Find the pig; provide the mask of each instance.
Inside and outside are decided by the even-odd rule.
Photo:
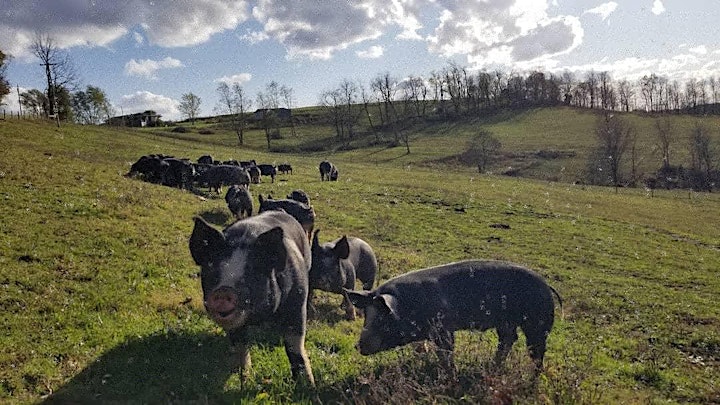
[[[238,166],[230,165],[212,165],[199,176],[198,181],[201,185],[206,185],[212,191],[213,187],[218,194],[223,185],[234,185],[232,184],[246,185],[250,183],[250,177],[247,171]]]
[[[245,216],[251,216],[253,208],[252,198],[247,186],[237,185],[232,185],[228,190],[225,196],[225,199],[229,209],[238,220]]]
[[[260,206],[258,210],[259,213],[271,210],[282,210],[294,217],[302,226],[306,230],[308,243],[311,240],[313,228],[314,228],[315,212],[312,206],[290,199],[281,199],[275,200],[269,194],[267,199],[264,199],[262,195],[259,195]]]
[[[331,179],[331,174],[333,171],[337,172],[337,168],[330,162],[325,160],[320,163],[319,168],[320,175],[321,179],[321,181],[326,181],[324,180],[330,181]]]
[[[243,379],[251,364],[248,350],[247,325],[257,325],[274,324],[282,334],[293,377],[299,381],[306,381],[314,387],[314,378],[305,348],[307,312],[306,304],[309,287],[308,275],[311,263],[311,250],[303,230],[297,221],[285,212],[271,211],[237,221],[220,232],[199,217],[194,218],[195,225],[189,241],[190,252],[196,264],[201,267],[201,283],[205,308],[210,317],[225,330],[230,340],[234,366],[239,366]]]
[[[309,197],[305,191],[301,189],[295,189],[297,190],[293,190],[290,194],[288,194],[286,198],[289,199],[297,201],[303,203],[307,205],[310,205]]]
[[[332,242],[320,244],[318,236],[319,230],[314,233],[311,247],[312,257],[312,264],[310,272],[310,282],[309,307],[311,304],[313,288],[325,291],[344,295],[343,305],[346,311],[346,319],[355,320],[355,308],[348,299],[347,295],[343,293],[343,288],[354,291],[356,279],[362,283],[363,289],[369,290],[373,287],[378,267],[377,260],[373,250],[368,243],[359,238],[344,236]]]
[[[507,356],[517,338],[517,328],[521,328],[526,338],[528,351],[535,364],[536,373],[542,371],[547,338],[552,328],[554,320],[554,293],[562,308],[562,299],[556,290],[550,286],[535,272],[516,264],[499,261],[467,260],[419,270],[401,275],[390,280],[371,291],[345,291],[353,305],[365,310],[365,321],[357,347],[362,355],[369,355],[417,341],[429,340],[436,344],[442,365],[454,374],[453,347],[455,330],[476,329],[482,331],[495,328],[500,339],[494,361],[500,365]]]
[[[279,164],[277,167],[277,171],[283,174],[288,174],[286,173],[293,174],[293,169],[291,165],[286,163],[284,164]]]

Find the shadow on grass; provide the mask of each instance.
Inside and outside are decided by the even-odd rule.
[[[136,401],[142,403],[162,403],[177,400],[197,400],[203,402],[227,402],[231,399],[223,391],[224,385],[231,373],[231,366],[227,355],[229,346],[226,337],[206,334],[195,335],[173,334],[157,334],[149,337],[131,340],[110,350],[67,383],[45,401],[45,403],[84,403]]]

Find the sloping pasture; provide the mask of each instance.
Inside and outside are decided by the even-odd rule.
[[[125,402],[276,403],[321,401],[367,403],[650,403],[667,402],[705,403],[720,402],[720,276],[720,196],[684,192],[657,192],[653,199],[642,189],[606,189],[477,174],[474,170],[410,163],[402,148],[299,155],[262,153],[261,149],[236,148],[144,132],[13,120],[0,122],[3,150],[0,171],[0,402]],[[449,380],[436,369],[432,347],[414,346],[362,358],[353,347],[363,323],[343,321],[339,295],[317,293],[318,316],[309,321],[308,349],[317,381],[317,391],[293,386],[284,350],[273,332],[257,331],[251,378],[243,383],[228,367],[228,344],[221,330],[204,315],[197,271],[187,248],[193,215],[204,214],[220,227],[232,221],[221,196],[173,189],[123,177],[135,159],[151,152],[193,158],[208,153],[216,157],[292,163],[295,173],[251,187],[252,194],[283,196],[298,187],[310,194],[324,241],[347,233],[368,240],[379,257],[381,281],[410,270],[471,257],[511,260],[534,268],[562,294],[565,303],[549,340],[545,374],[531,382],[531,366],[521,338],[504,369],[493,368],[494,332],[461,332],[457,344],[458,380]],[[340,167],[339,182],[320,182],[316,164],[328,157]],[[429,158],[440,159],[458,147],[446,144],[433,156],[431,147],[421,149]]]

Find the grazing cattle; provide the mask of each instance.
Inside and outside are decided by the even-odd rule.
[[[189,241],[190,252],[196,264],[201,267],[201,280],[204,306],[209,316],[225,330],[230,340],[233,365],[240,368],[242,379],[249,369],[251,361],[247,346],[247,326],[255,325],[275,324],[282,335],[292,374],[296,380],[304,380],[314,386],[314,378],[305,348],[306,323],[307,315],[308,275],[311,263],[310,247],[302,228],[291,216],[283,212],[272,211],[238,221],[220,231],[211,226],[199,217],[195,217],[195,226]]]
[[[372,289],[378,268],[377,260],[373,250],[368,243],[359,238],[344,236],[329,243],[320,244],[318,238],[319,230],[314,233],[311,247],[312,255],[312,264],[310,272],[310,292],[307,305],[311,308],[312,290],[316,289],[344,295],[343,305],[346,311],[346,319],[351,320],[355,319],[355,309],[349,300],[347,294],[343,294],[343,289],[354,290],[356,279],[362,283],[363,289],[368,290]]]
[[[315,215],[314,209],[309,205],[290,199],[281,199],[275,200],[269,194],[267,199],[264,199],[262,195],[259,195],[260,206],[257,213],[274,210],[281,210],[286,212],[298,221],[306,231],[308,241],[311,241],[312,233],[314,227]]]
[[[197,161],[198,164],[206,165],[210,165],[213,164],[213,160],[212,156],[208,155],[204,155],[200,157],[199,157]]]
[[[275,166],[268,164],[259,164],[261,165],[257,165],[257,166],[260,171],[261,175],[266,176],[270,176],[273,183],[277,174],[277,170]]]
[[[198,177],[198,184],[206,186],[211,190],[214,189],[218,194],[223,185],[232,185],[236,184],[241,185],[249,185],[250,179],[248,172],[239,166],[227,165],[215,165],[210,167]]]
[[[296,189],[298,190],[294,190],[285,198],[297,201],[305,204],[310,205],[309,198],[307,194],[307,193],[300,189]]]
[[[183,189],[188,189],[192,188],[192,183],[195,176],[195,169],[188,159],[165,158],[163,161],[167,163],[168,167],[165,172],[162,184],[171,187],[177,187]]]
[[[165,162],[161,156],[157,155],[144,155],[139,158],[131,167],[129,171],[126,175],[128,177],[138,177],[146,181],[153,183],[161,183],[164,181],[165,173],[169,167],[169,163]]]
[[[246,170],[248,171],[251,181],[254,184],[259,184],[260,182],[260,178],[261,174],[260,169],[256,166],[252,165],[254,166],[248,166]]]
[[[321,181],[330,180],[331,173],[335,167],[333,164],[328,161],[322,161],[319,166],[319,170],[321,179]]]
[[[463,261],[424,269],[404,274],[390,280],[369,292],[346,291],[350,300],[356,307],[365,309],[365,323],[359,339],[358,348],[361,354],[368,355],[416,341],[429,339],[437,345],[443,365],[454,373],[453,354],[455,330],[469,329],[485,330],[495,328],[500,339],[495,358],[496,363],[502,363],[518,338],[517,328],[521,328],[526,338],[527,347],[539,373],[542,369],[547,337],[552,329],[554,318],[554,293],[562,307],[562,301],[558,293],[537,274],[519,265],[497,261]]]
[[[237,185],[233,185],[228,188],[225,199],[229,209],[238,220],[246,216],[251,216],[253,208],[252,198],[248,189],[247,186]]]
[[[277,167],[277,169],[280,173],[285,174],[289,173],[291,175],[293,170],[291,165],[289,164],[279,164]]]

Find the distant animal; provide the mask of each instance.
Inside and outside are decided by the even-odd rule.
[[[229,187],[225,196],[225,200],[229,209],[238,220],[246,216],[248,217],[252,215],[253,207],[252,198],[247,186],[239,185],[233,185]]]
[[[319,168],[320,175],[321,179],[321,181],[330,180],[331,173],[333,169],[335,166],[331,163],[330,162],[325,160],[320,163]]]
[[[186,159],[167,158],[162,161],[168,164],[168,166],[164,173],[162,184],[166,186],[184,189],[191,189],[193,180],[195,175],[195,170],[190,161]]]
[[[169,167],[169,163],[165,162],[161,156],[155,155],[143,155],[136,162],[132,164],[130,169],[126,176],[129,177],[138,177],[146,181],[153,183],[162,183],[164,179],[165,174]]]
[[[199,157],[197,161],[198,164],[203,164],[208,165],[213,164],[213,159],[211,155],[204,155],[200,157]]]
[[[230,356],[233,366],[240,368],[242,379],[249,370],[251,361],[247,346],[249,342],[247,330],[249,325],[274,325],[282,335],[292,374],[296,380],[305,380],[314,386],[314,379],[305,345],[307,318],[306,309],[309,286],[308,275],[311,263],[310,247],[303,229],[298,222],[285,212],[271,211],[237,221],[220,232],[199,217],[194,218],[195,225],[189,241],[190,252],[196,264],[202,268],[200,274],[204,306],[210,318],[223,328],[230,340],[231,350]]]
[[[287,194],[287,199],[289,199],[297,201],[305,204],[310,205],[309,198],[307,194],[307,193],[300,189],[297,189],[292,191],[288,196]]]
[[[308,305],[310,309],[313,289],[317,289],[334,293],[343,294],[344,298],[343,302],[346,312],[346,319],[351,320],[355,319],[355,309],[349,300],[347,294],[344,294],[343,289],[354,290],[356,279],[362,283],[363,289],[368,290],[372,289],[378,268],[377,260],[373,250],[368,243],[359,238],[344,236],[328,243],[320,244],[318,239],[319,229],[314,234],[311,246],[312,256],[312,264],[310,272],[310,291]]]
[[[277,174],[277,170],[276,167],[270,164],[260,164],[256,166],[259,168],[259,169],[262,176],[270,176],[273,183]]]
[[[358,345],[361,354],[368,355],[416,341],[431,340],[436,344],[442,364],[454,372],[452,352],[454,348],[454,334],[455,330],[474,329],[483,331],[492,328],[497,331],[499,342],[495,358],[496,363],[502,363],[518,338],[517,331],[519,326],[526,338],[527,347],[538,371],[542,370],[547,338],[552,328],[554,320],[553,293],[562,307],[561,296],[536,273],[519,265],[505,262],[472,260],[452,263],[406,273],[390,280],[371,291],[360,292],[345,289],[349,299],[356,307],[365,309],[365,321]]]
[[[289,173],[291,175],[293,170],[291,165],[289,164],[279,164],[277,167],[277,169],[280,173],[285,174]]]
[[[250,182],[250,177],[247,171],[239,166],[229,165],[214,165],[207,168],[207,170],[198,176],[198,184],[207,186],[210,190],[214,189],[218,194],[223,185],[232,185],[236,184],[241,185],[248,185]]]
[[[247,168],[252,166],[256,166],[256,161],[254,160],[250,160],[248,161],[240,161],[239,163],[241,167]]]
[[[335,166],[333,166],[330,173],[329,178],[330,181],[337,181],[339,176],[339,171],[337,167]]]
[[[315,210],[310,206],[301,202],[289,199],[273,199],[271,195],[268,195],[266,200],[261,194],[259,196],[260,207],[259,205],[258,213],[275,210],[281,210],[286,212],[298,221],[305,230],[307,234],[308,241],[311,240],[315,219]]]
[[[260,182],[260,178],[261,174],[260,170],[257,166],[253,165],[246,168],[250,177],[251,181],[251,183],[255,184],[259,184]]]

